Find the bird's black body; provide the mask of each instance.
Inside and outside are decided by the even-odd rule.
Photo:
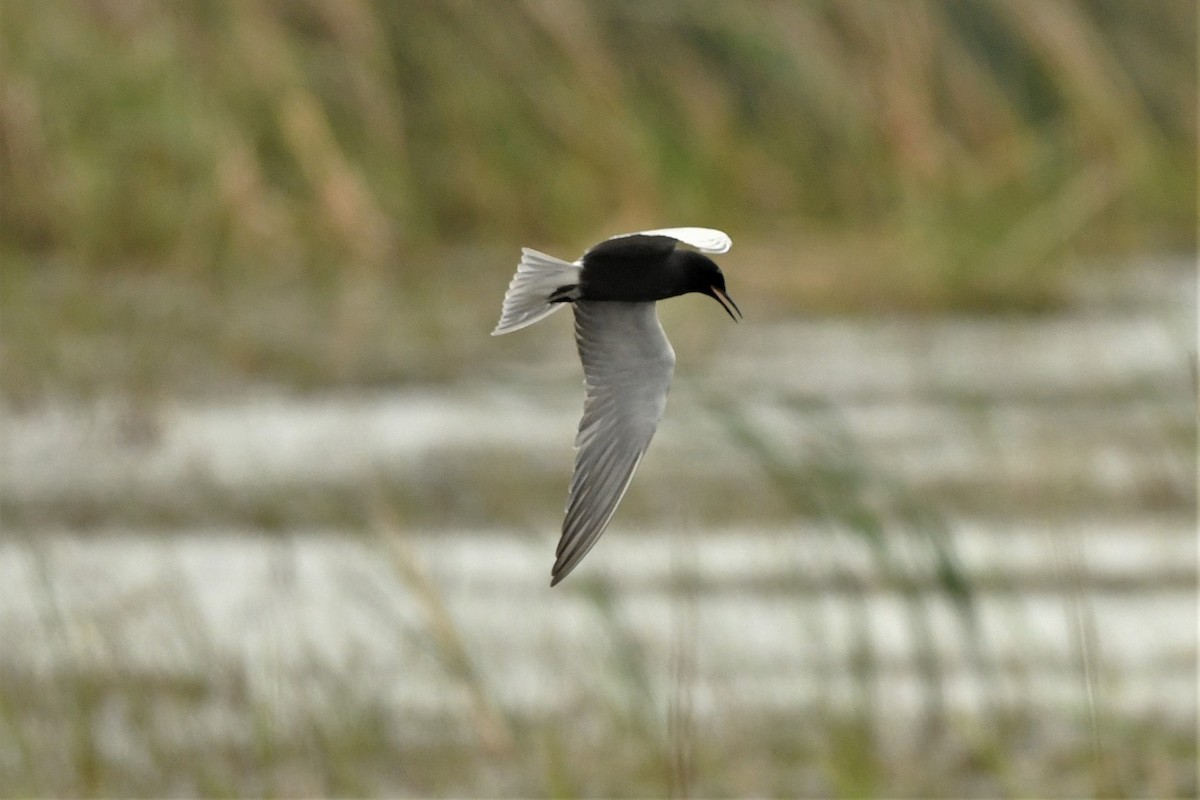
[[[592,247],[582,258],[579,285],[560,288],[553,298],[560,302],[579,300],[635,302],[657,301],[693,292],[705,294],[719,300],[733,318],[733,313],[718,293],[727,299],[725,279],[717,264],[701,253],[679,246],[678,240],[668,236],[638,234],[611,239]]]

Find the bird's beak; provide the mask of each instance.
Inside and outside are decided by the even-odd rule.
[[[736,303],[722,290],[716,287],[710,287],[710,295],[719,302],[733,320],[737,322],[742,315]]]

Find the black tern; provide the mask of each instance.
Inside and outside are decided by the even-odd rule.
[[[616,236],[592,247],[572,264],[529,248],[523,248],[521,260],[504,298],[501,317],[492,335],[505,334],[531,325],[569,303],[574,308],[576,341],[585,376],[586,395],[583,415],[575,441],[576,453],[566,512],[550,585],[556,585],[576,567],[603,533],[625,493],[662,417],[676,359],[659,321],[655,301],[695,292],[715,298],[736,323],[742,312],[728,295],[722,271],[705,253],[726,253],[732,245],[730,237],[719,230],[687,227],[653,230]]]

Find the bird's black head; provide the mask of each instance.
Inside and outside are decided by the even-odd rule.
[[[683,283],[681,294],[695,292],[707,295],[718,301],[736,323],[742,315],[737,305],[728,295],[723,274],[717,264],[705,255],[691,250],[679,249],[673,255],[679,266]]]

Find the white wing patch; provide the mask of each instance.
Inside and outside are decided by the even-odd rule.
[[[574,303],[576,339],[585,374],[586,396],[584,412],[576,439],[577,450],[566,515],[552,573],[552,585],[557,584],[582,560],[604,531],[623,496],[661,418],[674,369],[675,355],[659,322],[654,302],[639,303],[578,301]]]
[[[717,254],[728,252],[732,245],[732,240],[727,234],[719,230],[709,228],[689,227],[658,229],[610,237],[614,239],[635,235],[666,236],[675,239],[700,251]]]

